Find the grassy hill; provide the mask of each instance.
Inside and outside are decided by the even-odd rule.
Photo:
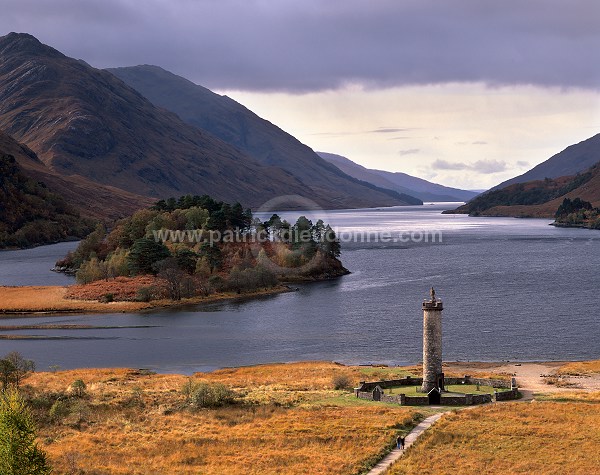
[[[582,173],[600,161],[600,133],[594,136],[577,144],[573,144],[527,172],[519,176],[506,181],[493,188],[498,189],[517,183],[522,183],[549,178],[558,178],[564,176],[569,176]]]
[[[589,203],[594,207],[600,207],[600,163],[580,174],[573,176],[565,176],[554,179],[537,180],[524,183],[516,183],[503,188],[489,191],[477,197],[466,204],[452,211],[445,211],[449,213],[468,214],[474,216],[503,216],[553,218],[566,197],[572,200],[578,198]]]

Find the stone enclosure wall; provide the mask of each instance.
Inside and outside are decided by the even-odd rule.
[[[445,378],[445,385],[458,385],[462,384],[488,386],[506,389],[510,391],[497,391],[492,394],[468,394],[452,396],[443,396],[439,405],[449,405],[453,406],[482,404],[494,401],[504,401],[518,399],[518,390],[514,378],[510,381],[498,379],[492,379],[474,378],[467,375],[462,378]],[[392,395],[384,393],[385,389],[406,386],[420,386],[423,378],[407,377],[402,379],[367,382],[362,382],[354,391],[357,398],[412,406],[419,405],[429,405],[429,396],[407,396],[403,394],[396,394]]]

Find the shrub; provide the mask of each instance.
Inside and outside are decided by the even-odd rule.
[[[332,384],[335,390],[345,390],[352,389],[353,385],[351,380],[349,376],[343,373],[340,373],[335,375],[332,379]]]
[[[225,287],[225,282],[223,278],[221,276],[217,275],[212,275],[208,280],[208,285],[210,290],[213,291],[218,291],[216,292],[222,291]]]
[[[55,422],[60,422],[68,415],[70,410],[67,402],[63,400],[56,400],[49,410],[49,415],[51,419]]]
[[[76,379],[70,386],[70,388],[73,394],[77,397],[81,397],[85,396],[86,390],[86,384],[80,379]]]
[[[221,383],[209,383],[201,382],[195,383],[188,381],[181,390],[186,396],[188,403],[195,408],[210,408],[219,407],[233,403],[236,397],[236,393]]]
[[[143,302],[149,302],[155,298],[156,290],[154,287],[142,287],[138,289],[136,296],[136,301]]]
[[[95,257],[93,257],[89,260],[84,262],[76,273],[76,279],[79,284],[87,284],[99,280],[106,279],[108,275],[107,267],[104,261],[100,261]]]

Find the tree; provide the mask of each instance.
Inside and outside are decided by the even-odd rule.
[[[339,258],[341,254],[341,246],[339,241],[337,238],[335,233],[331,227],[327,225],[324,232],[323,240],[320,246],[321,250],[327,255],[334,258]]]
[[[5,390],[10,386],[19,387],[20,383],[27,375],[35,370],[35,363],[31,360],[25,360],[19,352],[9,352],[4,358],[0,360],[0,378],[3,390]]]
[[[170,257],[156,263],[155,267],[158,272],[158,276],[166,282],[168,287],[169,297],[173,300],[181,300],[182,296],[182,287],[186,273],[180,269],[176,258]]]
[[[85,396],[86,389],[87,387],[83,380],[79,379],[77,379],[72,383],[70,387],[72,391],[73,394],[77,397],[81,397]]]
[[[216,269],[220,268],[222,261],[222,254],[220,248],[216,244],[212,244],[208,242],[204,242],[201,247],[200,252],[200,256],[206,259],[207,262],[210,267],[210,271],[211,273]]]
[[[170,253],[167,247],[161,242],[157,242],[152,238],[141,238],[134,242],[127,260],[128,267],[131,273],[135,275],[140,274],[156,273],[155,264],[160,261],[170,257]]]
[[[3,393],[0,397],[0,474],[5,475],[48,475],[53,471],[47,461],[45,452],[40,449],[35,442],[36,430],[32,415],[24,400],[14,388]]]
[[[178,248],[175,253],[175,257],[178,267],[189,274],[195,273],[198,256],[195,252],[188,248]]]

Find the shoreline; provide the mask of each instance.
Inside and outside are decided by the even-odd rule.
[[[119,301],[104,303],[97,300],[79,300],[64,298],[70,286],[0,286],[0,316],[21,316],[67,314],[78,313],[90,314],[99,313],[127,313],[140,312],[163,308],[174,308],[213,303],[224,301],[274,295],[296,291],[291,286],[284,284],[268,289],[263,289],[245,293],[225,292],[214,294],[206,297],[202,296],[179,300],[158,300],[147,302]]]

